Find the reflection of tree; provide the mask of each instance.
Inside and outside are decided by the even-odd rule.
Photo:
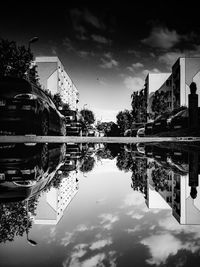
[[[157,191],[161,190],[162,191],[167,190],[168,186],[168,181],[167,183],[168,177],[168,172],[164,169],[162,168],[164,167],[156,166],[155,164],[155,169],[152,170],[152,181],[154,182],[155,186],[155,190]]]
[[[147,162],[146,158],[135,158],[134,160],[133,158],[132,171],[132,175],[131,180],[132,178],[132,184],[131,186],[135,191],[139,191],[145,195],[145,199],[146,198],[147,192],[147,173],[146,175],[147,167]]]
[[[123,148],[121,148],[120,152],[117,156],[117,162],[116,164],[119,170],[122,170],[126,172],[132,172],[132,177],[131,175],[132,182],[131,186],[133,189],[134,190],[139,191],[145,195],[145,199],[146,198],[147,190],[147,173],[146,175],[147,167],[147,160],[146,158],[142,158],[134,157],[132,153],[127,151]]]
[[[110,144],[108,143],[104,145],[104,147],[96,151],[97,160],[104,159],[111,159],[111,160],[115,158],[118,154],[120,152],[120,148],[119,144],[112,144],[112,143]]]
[[[120,171],[121,170],[122,170],[126,172],[130,171],[132,167],[133,162],[132,160],[131,153],[126,152],[124,149],[121,149],[121,150],[117,157],[117,161],[116,165]]]
[[[92,171],[93,167],[94,169],[95,159],[93,157],[89,156],[85,156],[82,160],[81,166],[80,167],[80,171],[84,173],[86,173]]]
[[[0,204],[0,212],[1,216],[0,223],[0,243],[4,243],[7,241],[13,241],[16,235],[17,236],[22,236],[26,233],[27,234],[31,228],[32,226],[32,221],[28,212],[29,211],[31,214],[35,215],[35,211],[38,203],[36,198],[33,198],[28,200],[28,210],[27,212],[27,206],[26,201],[17,202],[5,203]]]
[[[69,174],[69,172],[57,170],[55,174],[50,183],[46,186],[44,191],[48,191],[52,188],[59,189],[60,185],[61,185],[62,179],[63,177],[67,177]]]

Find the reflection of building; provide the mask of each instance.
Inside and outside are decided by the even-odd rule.
[[[173,200],[173,204],[172,208],[173,212],[173,215],[177,220],[180,224],[200,224],[200,186],[197,187],[197,197],[194,199],[190,196],[191,188],[189,185],[189,175],[183,176],[175,174],[174,175],[174,185]],[[199,174],[198,180],[200,180],[200,176]]]
[[[180,224],[200,224],[200,165],[199,161],[200,155],[198,148],[191,147],[192,150],[187,149],[187,160],[184,151],[185,147],[182,151],[182,145],[180,151],[176,148],[171,152],[167,152],[174,156],[172,158],[176,165],[181,167],[183,163],[187,166],[189,162],[189,168],[184,168],[184,172],[181,168],[174,168],[174,165],[165,165],[163,161],[163,167],[161,163],[160,168],[167,168],[165,172],[163,178],[161,175],[153,178],[153,172],[157,167],[154,159],[148,159],[148,165],[147,174],[148,178],[147,183],[147,198],[146,203],[149,208],[157,208],[164,209],[167,207],[171,207],[173,215]],[[164,199],[167,206],[162,203]],[[165,186],[162,185],[164,181]],[[156,174],[161,174],[162,172],[158,173]]]
[[[159,208],[160,204],[162,208],[166,208],[171,206],[172,202],[172,190],[173,186],[172,179],[172,173],[171,171],[167,172],[167,178],[165,181],[165,186],[163,190],[159,189],[161,188],[156,188],[154,183],[152,175],[153,171],[155,171],[158,166],[157,163],[153,162],[155,161],[151,159],[148,159],[148,165],[152,165],[152,167],[147,169],[147,178],[148,176],[147,182],[148,196],[146,204],[149,208],[153,207],[151,206],[156,204],[155,203],[154,199],[159,199],[160,197],[160,203],[156,203],[158,209]],[[161,200],[160,196],[159,198],[157,194],[159,194],[162,198]],[[163,204],[163,200],[165,201],[166,205]],[[154,166],[156,166],[157,164],[157,167]],[[162,178],[161,176],[160,179]]]
[[[61,62],[58,57],[36,57],[35,62],[36,66],[37,64],[37,69],[39,77],[39,81],[42,86],[42,88],[50,91],[52,95],[57,94],[55,93],[60,93],[63,103],[68,103],[70,107],[72,110],[76,110],[79,99],[79,96],[78,91],[75,85],[69,76],[64,69],[64,68]]]
[[[192,82],[195,82],[197,86],[197,92],[196,92],[199,96],[199,104],[200,102],[200,58],[183,58],[183,57],[178,59],[172,67],[172,75],[173,93],[174,99],[173,108],[175,108],[181,106],[188,106],[188,95],[190,91],[189,87]]]
[[[36,224],[57,224],[63,215],[64,213],[65,208],[67,207],[78,191],[77,175],[76,171],[72,171],[68,177],[64,177],[59,188],[57,189],[52,187],[49,191],[45,193],[40,197],[38,205],[34,222]]]

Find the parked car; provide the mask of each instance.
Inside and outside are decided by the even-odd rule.
[[[8,132],[18,134],[32,134],[47,135],[51,133],[62,135],[65,135],[66,131],[65,126],[65,119],[63,115],[58,111],[50,96],[45,93],[42,89],[30,82],[26,80],[18,78],[7,77],[3,77],[0,81],[0,129],[1,133]]]
[[[165,112],[165,113],[160,115],[154,120],[152,128],[152,133],[155,134],[163,131],[163,132],[168,130],[168,127],[167,120],[169,117],[171,113],[169,112]]]
[[[145,135],[145,128],[143,127],[141,128],[139,128],[137,132],[137,137],[144,137]]]
[[[82,125],[80,121],[80,117],[77,111],[73,110],[62,110],[61,108],[60,112],[65,116],[66,128],[66,135],[71,136],[80,136],[81,131],[82,127]]]
[[[137,136],[137,134],[138,128],[133,128],[135,129],[128,129],[124,132],[124,136],[128,137],[132,137],[130,136],[135,137]]]
[[[145,135],[151,135],[153,132],[153,126],[154,120],[153,120],[149,121],[149,122],[145,124]]]
[[[176,130],[185,128],[189,128],[188,127],[189,114],[188,109],[184,109],[186,110],[183,110],[179,112],[174,116],[172,118],[170,122],[169,123],[169,128],[172,130]]]
[[[23,144],[14,144],[8,147],[1,147],[3,154],[0,155],[0,202],[20,201],[31,197],[37,194],[45,188],[50,183],[54,176],[57,170],[64,164],[66,144],[37,144],[34,146],[26,146]]]
[[[88,125],[88,136],[95,136],[96,132],[96,130],[94,126],[90,125],[89,127]]]

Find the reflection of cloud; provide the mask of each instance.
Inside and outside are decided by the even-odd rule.
[[[66,232],[65,235],[61,240],[61,245],[66,246],[70,243],[73,236],[73,233]]]
[[[100,204],[104,204],[106,202],[106,198],[102,198],[95,201],[97,202],[95,203]]]
[[[56,227],[52,227],[51,226],[50,231],[49,237],[47,242],[50,243],[54,242],[56,239]]]
[[[170,234],[159,234],[161,235],[156,235],[146,238],[141,241],[142,244],[148,247],[149,247],[151,254],[152,258],[146,261],[150,264],[154,264],[159,265],[162,263],[164,264],[169,256],[172,255],[176,255],[179,250],[182,249],[192,250],[194,251],[189,244],[182,244],[182,242],[181,241]]]
[[[129,233],[137,232],[141,231],[141,225],[137,225],[133,228],[130,228],[124,230]]]
[[[181,225],[169,214],[167,218],[162,218],[164,219],[159,220],[158,225],[159,223],[159,226],[168,231],[171,231],[175,233],[176,234],[182,233],[189,234],[194,234],[195,238],[200,238],[200,225]]]
[[[90,230],[90,228],[83,224],[80,224],[82,225],[78,225],[76,228],[76,231],[82,232],[85,231]]]
[[[102,262],[105,258],[105,254],[103,253],[99,253],[101,254],[98,254],[92,257],[91,258],[84,261],[81,266],[84,267],[90,267],[99,266],[103,266],[102,263]]]
[[[104,248],[104,247],[112,244],[112,240],[111,238],[107,238],[109,239],[99,240],[97,241],[92,244],[89,248],[92,250]]]
[[[80,261],[78,256],[76,259],[76,257],[70,258],[72,259],[67,260],[63,263],[63,267],[90,267],[101,266],[103,267],[102,262],[105,258],[105,254],[104,253],[98,254],[84,261]]]
[[[101,214],[99,217],[102,219],[100,223],[101,224],[102,224],[104,229],[110,230],[112,229],[112,225],[117,221],[119,220],[119,217],[115,215],[109,214]]]
[[[126,213],[128,216],[131,216],[131,218],[140,220],[140,219],[144,217],[144,214],[140,214],[132,210]]]
[[[124,200],[124,204],[123,207],[126,206],[138,206],[144,204],[144,198],[142,194],[136,191],[132,192],[132,193],[127,195]]]

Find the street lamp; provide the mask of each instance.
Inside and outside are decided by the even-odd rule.
[[[31,42],[32,43],[33,43],[39,40],[39,38],[35,36],[36,37],[31,38],[28,43],[28,50],[30,51]]]

